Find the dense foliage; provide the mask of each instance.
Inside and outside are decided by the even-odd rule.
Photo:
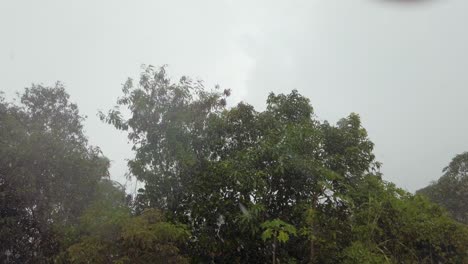
[[[468,152],[466,152],[455,156],[448,166],[444,170],[444,175],[435,182],[428,186],[418,191],[418,193],[425,195],[431,200],[446,208],[455,219],[463,223],[468,224]]]
[[[62,248],[58,231],[61,227],[74,225],[81,214],[93,198],[97,184],[101,178],[107,176],[108,160],[102,156],[99,149],[88,145],[82,129],[83,117],[79,115],[76,105],[69,102],[63,86],[59,83],[52,87],[34,86],[27,88],[20,98],[21,104],[17,105],[1,101],[0,106],[0,193],[1,197],[0,242],[0,262],[10,261],[21,263],[35,263],[49,259]]]
[[[166,222],[164,217],[158,210],[149,209],[136,216],[132,217],[129,207],[125,203],[125,193],[112,186],[112,182],[106,181],[101,183],[101,189],[100,196],[86,211],[80,218],[79,233],[79,240],[68,248],[61,260],[69,260],[73,263],[152,263],[156,260],[161,260],[165,263],[188,263],[188,259],[181,256],[178,246],[188,239],[189,234],[183,225],[176,225]]]
[[[460,220],[459,208],[433,199],[449,209],[451,214],[422,196],[410,194],[383,180],[373,153],[373,146],[357,114],[351,114],[334,124],[318,120],[308,99],[293,90],[290,94],[269,94],[265,111],[258,111],[246,103],[227,108],[230,90],[206,89],[202,83],[185,77],[174,83],[167,76],[164,68],[146,67],[137,82],[130,79],[123,85],[123,95],[111,111],[99,114],[102,120],[128,133],[135,155],[128,163],[131,174],[146,185],[133,197],[129,197],[121,186],[108,178],[109,162],[97,148],[88,145],[82,126],[83,119],[60,83],[53,87],[34,86],[25,90],[19,104],[0,101],[0,195],[1,201],[0,262],[13,263],[355,263],[466,263],[468,259],[468,227],[450,217]],[[461,180],[465,163],[461,159],[454,159],[445,174]],[[445,190],[464,190],[458,186],[444,185]]]
[[[251,106],[243,103],[231,108],[226,108],[226,100],[231,91],[215,89],[208,91],[199,83],[184,77],[177,83],[170,82],[163,68],[156,70],[149,66],[142,74],[138,84],[128,79],[116,107],[101,118],[117,128],[127,131],[134,144],[135,158],[129,162],[131,173],[146,184],[138,198],[139,206],[160,209],[172,220],[186,224],[195,238],[187,250],[193,258],[202,261],[252,263],[267,262],[270,257],[276,261],[290,261],[316,263],[365,262],[367,258],[392,262],[460,262],[465,257],[467,244],[463,237],[454,234],[466,234],[466,227],[456,224],[438,207],[418,196],[414,196],[380,180],[379,163],[374,161],[373,144],[368,138],[358,115],[352,114],[333,125],[317,120],[308,99],[294,91],[287,95],[269,94],[266,111],[258,112]],[[130,113],[129,118],[123,118],[126,108]],[[430,230],[430,234],[420,232],[420,228]]]

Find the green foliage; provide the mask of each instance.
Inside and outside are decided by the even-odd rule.
[[[344,256],[343,263],[348,264],[364,263],[369,264],[376,264],[393,263],[388,260],[385,255],[379,254],[377,249],[371,247],[374,245],[368,246],[370,245],[365,245],[361,242],[353,242],[352,245],[346,248],[343,253]]]
[[[265,211],[265,207],[263,205],[259,204],[253,204],[249,209],[245,208],[242,204],[240,204],[242,213],[239,217],[239,222],[240,228],[242,231],[246,231],[250,233],[252,237],[254,237],[260,233],[261,229],[261,224],[259,224],[263,221],[261,220],[263,212]]]
[[[79,240],[68,248],[63,259],[72,263],[151,263],[157,259],[164,259],[166,263],[187,263],[187,259],[181,256],[178,245],[182,244],[189,238],[189,233],[183,225],[176,225],[168,222],[160,211],[149,209],[138,216],[132,216],[129,209],[125,204],[124,192],[112,186],[112,182],[103,182],[101,185],[99,198],[94,202],[80,219],[80,229]]]
[[[468,238],[467,227],[455,222],[438,206],[429,202],[421,196],[415,196],[397,188],[392,184],[383,182],[379,177],[370,175],[365,177],[352,194],[354,203],[351,220],[351,234],[354,240],[366,246],[369,253],[381,256],[396,263],[406,262],[413,263],[461,263],[467,260]],[[353,254],[354,249],[346,252]]]
[[[60,249],[61,235],[56,232],[67,226],[72,230],[82,212],[91,202],[95,193],[95,187],[101,178],[107,176],[109,161],[103,157],[99,149],[88,145],[82,129],[83,116],[79,115],[77,106],[69,101],[69,97],[62,84],[58,83],[53,87],[33,86],[20,95],[21,104],[8,103],[0,99],[0,202],[1,206],[0,217],[0,252],[9,252],[0,256],[0,262],[38,262],[53,257]]]
[[[273,219],[275,220],[267,221],[261,224],[261,226],[264,230],[264,231],[261,236],[263,241],[271,240],[275,240],[281,243],[285,243],[288,242],[289,238],[291,235],[293,236],[297,234],[296,229],[295,227],[279,219]]]
[[[164,67],[157,69],[150,66],[144,68],[138,82],[129,79],[122,88],[123,96],[117,100],[117,106],[106,114],[100,113],[101,119],[128,133],[136,156],[128,162],[130,173],[145,184],[135,197],[129,197],[122,186],[110,180],[108,173],[109,162],[97,148],[89,145],[82,129],[83,118],[60,83],[53,87],[34,86],[25,90],[19,104],[9,103],[0,95],[0,262],[17,263],[207,263],[466,263],[468,259],[468,232],[466,220],[467,153],[458,155],[446,169],[440,181],[419,192],[445,207],[458,222],[454,221],[446,211],[421,195],[412,195],[383,180],[373,153],[373,145],[357,114],[353,113],[333,125],[317,119],[309,100],[294,90],[288,94],[269,94],[265,111],[258,112],[251,106],[242,102],[231,108],[225,107],[230,90],[206,90],[201,82],[184,77],[174,83],[168,78]]]
[[[418,193],[425,195],[432,201],[439,204],[448,210],[455,219],[463,223],[468,224],[468,152],[465,152],[454,157],[450,163],[444,170],[444,175],[436,182],[418,191]]]
[[[279,219],[275,219],[270,221],[266,221],[260,225],[264,230],[261,237],[263,241],[270,241],[271,239],[272,245],[272,262],[273,264],[277,263],[276,253],[278,249],[278,241],[280,245],[289,241],[290,236],[295,236],[297,232],[295,227]]]
[[[132,173],[146,184],[139,196],[141,209],[150,207],[163,209],[172,221],[179,221],[187,225],[195,240],[189,244],[189,253],[198,261],[261,263],[273,254],[273,262],[277,259],[316,263],[333,263],[362,259],[377,262],[383,258],[393,261],[409,260],[414,261],[425,260],[424,256],[446,261],[464,258],[463,240],[450,235],[450,230],[464,233],[463,229],[438,211],[438,207],[404,192],[380,180],[379,165],[374,159],[373,146],[357,114],[351,114],[334,125],[316,119],[309,100],[293,90],[290,94],[269,94],[266,111],[258,112],[251,106],[243,103],[228,109],[224,106],[230,91],[206,91],[202,85],[185,77],[173,84],[166,75],[165,68],[155,70],[148,66],[142,74],[138,86],[129,81],[124,85],[122,98],[117,101],[117,106],[106,115],[101,115],[102,119],[120,129],[127,130],[130,139],[134,142],[135,158],[128,163]],[[130,109],[130,118],[124,118],[121,108]],[[292,229],[282,230],[286,226],[272,219],[281,219]],[[273,252],[271,245],[262,240],[273,241]],[[415,231],[424,228],[428,233]]]
[[[113,125],[118,129],[128,131],[128,137],[134,144],[135,158],[129,162],[130,172],[147,185],[146,194],[152,206],[173,212],[177,212],[181,203],[192,174],[200,170],[201,165],[199,157],[209,156],[211,152],[210,145],[210,140],[207,136],[207,124],[213,116],[224,108],[229,91],[225,89],[224,94],[216,90],[210,92],[206,91],[200,81],[196,82],[186,77],[182,77],[178,83],[172,83],[166,75],[164,66],[156,71],[152,66],[148,66],[144,70],[136,87],[130,78],[123,87],[123,96],[118,101],[118,106],[106,114],[100,113],[101,119]],[[130,118],[124,119],[121,108],[125,108],[130,111]]]
[[[130,139],[135,142],[136,157],[128,163],[132,173],[147,185],[140,196],[140,204],[167,210],[170,216],[189,225],[197,241],[193,248],[195,252],[204,252],[206,258],[215,255],[222,255],[229,259],[229,253],[241,250],[242,259],[252,261],[251,257],[258,254],[247,248],[255,248],[261,241],[252,240],[259,231],[262,223],[268,219],[283,218],[298,225],[302,225],[302,213],[297,207],[308,204],[320,210],[335,203],[342,187],[341,178],[359,177],[373,163],[372,146],[356,114],[344,119],[335,127],[315,120],[309,100],[295,91],[287,95],[270,94],[267,100],[267,110],[260,113],[255,111],[252,106],[242,103],[228,110],[224,106],[229,92],[206,91],[199,83],[194,83],[184,76],[178,83],[172,83],[166,76],[164,68],[156,70],[148,66],[141,75],[139,85],[135,86],[132,81],[128,81],[123,88],[124,96],[118,100],[117,107],[106,115],[102,114],[102,119],[119,129],[128,130]],[[123,107],[130,110],[130,118],[125,119],[120,111]],[[262,205],[262,210],[255,211],[256,205]],[[342,210],[339,204],[334,210]],[[250,208],[243,211],[239,206]]]

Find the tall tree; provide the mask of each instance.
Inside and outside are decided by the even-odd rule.
[[[62,84],[58,83],[52,87],[34,85],[26,90],[20,97],[21,103],[17,104],[2,102],[0,112],[0,189],[1,199],[0,252],[7,252],[0,255],[0,260],[25,263],[39,263],[44,262],[58,251],[60,247],[55,229],[60,225],[71,225],[75,223],[92,198],[98,181],[107,175],[109,163],[101,154],[99,149],[88,145],[82,126],[83,117],[79,114],[77,106],[69,101],[69,97]]]
[[[230,109],[224,109],[229,91],[206,91],[201,84],[184,77],[177,83],[172,83],[166,75],[164,67],[157,70],[148,66],[141,75],[137,86],[129,79],[123,87],[124,96],[117,101],[117,107],[100,116],[119,129],[128,130],[130,139],[134,141],[135,158],[129,162],[130,171],[147,185],[142,194],[149,206],[166,210],[177,219],[190,225],[202,252],[208,252],[208,259],[222,254],[228,260],[230,252],[249,259],[254,250],[246,245],[252,243],[251,239],[242,239],[241,220],[244,206],[246,210],[260,204],[264,209],[259,216],[259,223],[277,218],[299,226],[304,225],[302,208],[311,208],[320,212],[342,210],[337,198],[339,178],[358,177],[370,169],[374,158],[371,152],[373,145],[368,139],[357,114],[344,119],[335,127],[315,120],[309,100],[295,91],[287,95],[269,95],[267,102],[267,109],[263,112],[256,112],[252,106],[242,103]],[[251,245],[257,250],[259,245],[265,250],[260,239],[260,234],[256,234],[256,245]],[[125,118],[121,106],[130,110],[130,118]],[[314,246],[312,241],[318,236],[310,234],[312,253]]]
[[[217,91],[207,92],[201,82],[195,82],[186,77],[182,77],[178,83],[172,83],[166,75],[164,66],[157,71],[149,65],[141,75],[137,87],[132,79],[128,79],[123,88],[123,97],[118,100],[118,105],[127,108],[131,114],[130,118],[125,119],[122,114],[121,109],[117,107],[105,115],[101,113],[101,118],[112,124],[117,128],[128,131],[128,137],[133,142],[136,155],[129,163],[131,173],[146,184],[146,194],[152,206],[174,213],[179,212],[184,204],[186,189],[192,175],[198,172],[203,166],[201,157],[210,157],[210,140],[207,136],[207,122],[211,116],[219,113],[224,107],[226,103],[225,98],[229,92],[225,90],[224,95]]]

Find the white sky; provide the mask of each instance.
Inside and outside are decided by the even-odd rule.
[[[99,145],[112,161],[111,176],[125,184],[126,158],[131,158],[130,145],[126,144],[126,135],[99,121],[96,115],[98,109],[107,110],[113,106],[127,77],[138,77],[141,64],[168,65],[170,74],[176,78],[183,74],[205,80],[208,87],[218,83],[223,87],[234,89],[231,104],[243,100],[261,109],[269,92],[288,92],[295,88],[310,99],[319,118],[334,122],[352,112],[359,113],[376,147],[377,158],[383,163],[384,178],[410,191],[414,191],[435,180],[454,155],[468,150],[468,123],[464,120],[468,112],[468,38],[466,28],[468,24],[468,0],[429,0],[411,4],[393,3],[389,0],[323,0],[293,1],[253,0],[142,1],[44,0],[40,1],[0,0],[0,88],[10,96],[33,83],[51,85],[58,80],[62,81],[83,114],[88,115],[86,130],[92,144]]]

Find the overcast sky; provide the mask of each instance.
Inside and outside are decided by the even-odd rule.
[[[0,87],[9,97],[33,83],[51,85],[58,80],[64,82],[73,100],[87,117],[86,130],[92,144],[99,145],[112,162],[111,176],[125,184],[126,159],[132,155],[125,135],[99,121],[96,114],[99,109],[106,110],[113,106],[127,77],[138,77],[141,64],[169,65],[169,73],[175,79],[184,74],[205,80],[206,85],[234,89],[230,104],[243,100],[260,109],[264,108],[266,96],[270,91],[286,93],[293,89],[310,98],[318,118],[334,122],[352,112],[359,113],[372,141],[376,144],[375,152],[379,161],[383,162],[384,178],[410,191],[414,191],[435,180],[454,155],[468,150],[468,30],[468,0],[407,1],[375,0],[318,0],[296,1],[251,0],[123,1],[67,0],[45,1],[0,0]]]

